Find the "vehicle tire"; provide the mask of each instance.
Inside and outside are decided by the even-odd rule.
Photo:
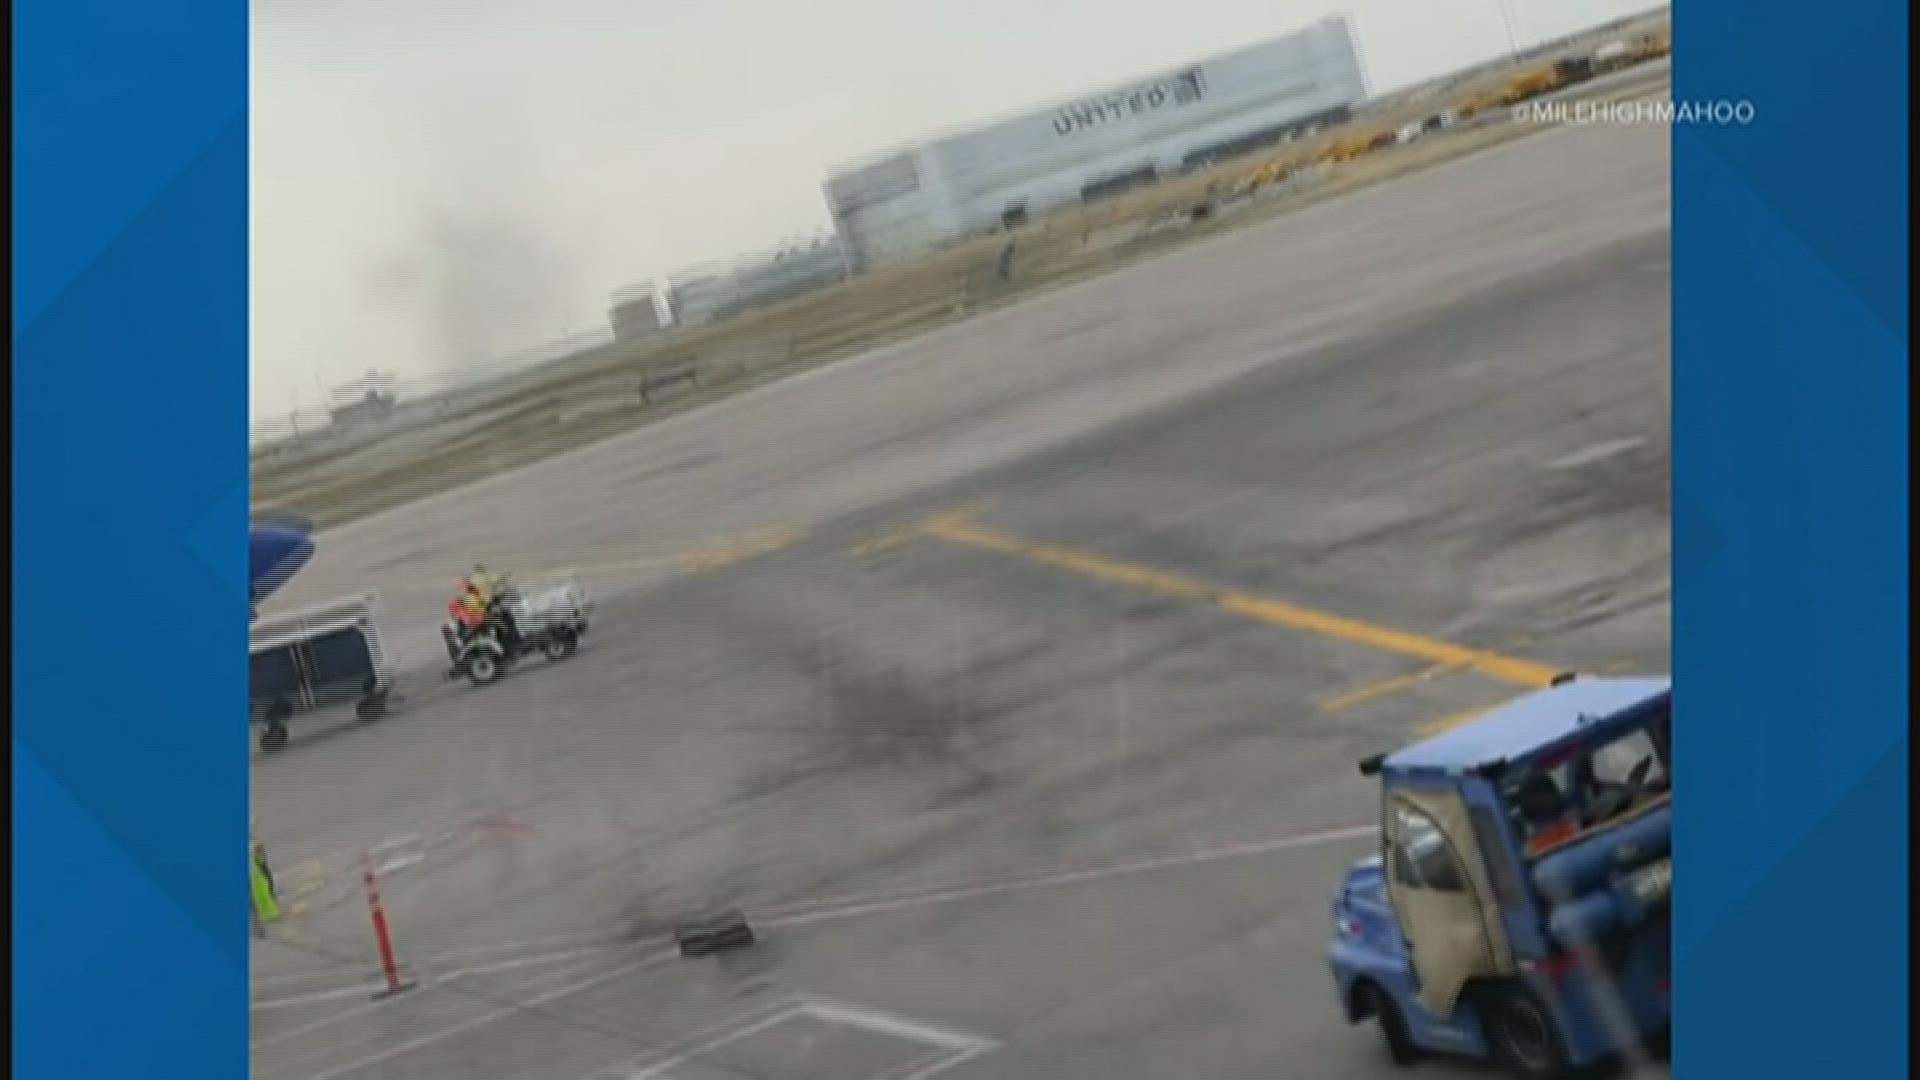
[[[546,656],[553,661],[563,660],[573,655],[578,649],[578,639],[572,629],[563,627],[555,629],[550,633],[543,646]]]
[[[492,652],[481,650],[469,657],[465,665],[465,673],[470,682],[476,686],[485,686],[497,680],[501,674],[501,667],[498,657]]]
[[[1422,1055],[1413,1041],[1403,1013],[1391,996],[1372,983],[1366,983],[1358,990],[1357,999],[1360,1015],[1371,1015],[1378,1024],[1389,1058],[1397,1066],[1410,1066],[1417,1063]]]
[[[268,724],[260,736],[259,745],[263,752],[272,753],[282,750],[287,746],[290,738],[289,730],[284,724]]]
[[[1480,998],[1483,1032],[1490,1052],[1497,1064],[1511,1075],[1524,1080],[1556,1080],[1569,1074],[1570,1066],[1565,1042],[1553,1012],[1530,989],[1515,985],[1490,991]]]

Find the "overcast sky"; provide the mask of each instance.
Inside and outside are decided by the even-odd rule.
[[[828,169],[875,151],[1283,34],[1330,12],[1351,12],[1374,89],[1391,89],[1500,54],[1508,45],[1501,0],[1182,0],[1176,4],[1103,0],[976,0],[947,4],[855,0],[254,0],[252,84],[253,417],[321,408],[321,390],[378,367],[411,382],[604,325],[609,294],[618,287],[827,228],[820,184]],[[1521,46],[1653,6],[1650,0],[1503,0]]]

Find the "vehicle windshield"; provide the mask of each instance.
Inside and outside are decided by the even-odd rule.
[[[1642,724],[1621,731],[1604,740],[1577,745],[1510,774],[1502,783],[1503,795],[1516,832],[1530,855],[1537,855],[1590,830],[1603,829],[1635,813],[1653,801],[1669,796],[1671,788],[1670,709],[1663,708]]]

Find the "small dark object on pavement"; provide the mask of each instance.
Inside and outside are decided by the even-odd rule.
[[[697,957],[725,950],[748,947],[754,944],[755,936],[743,913],[737,910],[729,910],[711,917],[687,921],[676,927],[675,936],[681,955],[685,957]]]

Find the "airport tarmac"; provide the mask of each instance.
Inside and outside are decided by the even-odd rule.
[[[1668,259],[1665,130],[1586,128],[1553,132],[1016,307],[869,359],[779,386],[330,533],[298,587],[315,596],[378,587],[403,631],[428,633],[449,580],[476,556],[510,568],[580,564],[606,594],[583,653],[559,664],[536,660],[484,691],[418,676],[410,704],[382,722],[308,724],[284,754],[255,759],[255,809],[294,914],[255,949],[255,1074],[267,1080],[499,1076],[592,1080],[1360,1077],[1390,1074],[1374,1032],[1340,1022],[1325,967],[1329,894],[1345,864],[1369,850],[1375,804],[1355,760],[1505,700],[1555,670],[1664,671],[1668,663]],[[680,960],[665,935],[678,916],[727,904],[744,908],[763,932],[759,947],[724,959]],[[380,1001],[356,858],[374,863],[413,991]]]

